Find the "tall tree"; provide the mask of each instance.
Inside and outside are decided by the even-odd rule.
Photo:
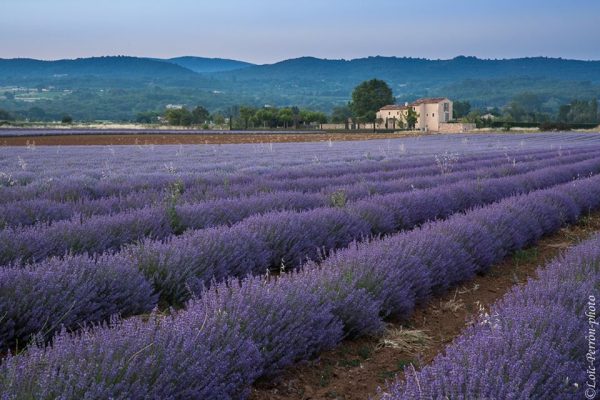
[[[137,114],[135,121],[139,123],[147,123],[145,124],[155,123],[158,121],[158,117],[160,117],[160,113],[155,111],[147,111],[145,112],[141,112]]]
[[[210,115],[209,111],[205,108],[204,107],[199,105],[193,109],[191,113],[192,119],[192,123],[195,124],[204,124],[209,119]]]
[[[298,106],[294,106],[290,108],[293,114],[293,119],[294,129],[297,129],[298,125],[298,123],[301,117],[300,116],[301,111]]]
[[[307,110],[303,109],[300,113],[300,121],[305,125],[309,125],[312,123],[317,123],[322,124],[327,122],[327,117],[325,113]]]
[[[239,109],[239,113],[240,117],[244,122],[244,129],[248,129],[250,121],[254,116],[255,115],[257,110],[255,108],[247,106],[241,106]]]
[[[341,123],[347,124],[348,120],[348,119],[352,117],[352,112],[349,106],[347,105],[342,105],[344,106],[340,106],[334,107],[332,112],[331,119],[332,123],[340,124]]]
[[[456,119],[462,118],[467,116],[471,110],[471,105],[469,101],[454,101],[453,104],[453,118]]]
[[[225,124],[226,121],[224,116],[220,113],[216,112],[218,113],[214,113],[211,117],[211,120],[217,125],[221,125]]]
[[[359,84],[354,90],[352,94],[352,99],[350,106],[353,116],[361,122],[374,122],[376,118],[376,114],[379,109],[386,105],[393,104],[395,100],[391,89],[384,80],[373,79]]]
[[[10,121],[14,120],[14,117],[12,115],[12,114],[5,110],[1,109],[0,110],[0,121],[3,120]]]
[[[598,103],[596,98],[589,101],[585,100],[574,100],[569,104],[560,106],[558,115],[558,119],[560,122],[575,123],[594,123],[598,122]]]
[[[532,93],[522,93],[513,97],[506,111],[506,112],[511,120],[521,122],[536,122],[542,119],[542,111],[543,101],[539,95]]]
[[[277,123],[277,110],[270,108],[265,107],[265,108],[260,109],[255,113],[254,118],[262,123],[264,128],[275,127]]]
[[[407,126],[410,129],[414,129],[419,117],[419,113],[416,112],[413,107],[408,107],[407,113],[405,118]]]
[[[293,122],[294,116],[292,109],[288,108],[283,108],[279,110],[277,114],[277,118],[278,122],[282,124],[284,128],[288,128],[289,124]]]
[[[193,117],[191,112],[185,108],[178,109],[170,109],[166,110],[165,115],[166,119],[170,125],[181,126],[188,126],[192,124]]]

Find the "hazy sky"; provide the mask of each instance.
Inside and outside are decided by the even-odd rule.
[[[583,59],[600,59],[600,1],[596,0],[373,0],[255,0],[251,1],[235,0],[204,1],[200,0],[0,0],[0,58],[25,57],[51,59],[123,54],[140,56],[167,57],[186,55],[233,58],[262,64],[307,55],[328,58],[354,58],[372,55],[411,56],[433,58],[451,58],[457,55],[473,55],[486,58],[507,58],[539,55]]]

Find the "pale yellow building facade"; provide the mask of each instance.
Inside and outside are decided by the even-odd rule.
[[[411,103],[407,103],[404,105],[388,105],[383,107],[377,112],[376,117],[378,122],[377,129],[401,129],[406,127],[406,117],[410,107],[418,114],[417,121],[415,125],[415,130],[439,132],[442,125],[452,120],[453,104],[448,98],[424,98]]]

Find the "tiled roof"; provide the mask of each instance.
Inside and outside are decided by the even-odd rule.
[[[411,103],[411,106],[414,106],[422,104],[434,104],[439,103],[443,101],[447,100],[447,98],[421,98]]]
[[[381,108],[380,111],[402,110],[406,110],[410,106],[411,107],[417,106],[423,104],[436,104],[449,99],[446,98],[421,98],[407,105],[399,105],[395,104],[391,105],[387,105]]]
[[[380,109],[381,111],[394,110],[404,110],[408,108],[407,106],[401,105],[386,105]]]

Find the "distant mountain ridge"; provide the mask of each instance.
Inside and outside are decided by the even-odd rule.
[[[435,60],[416,58],[383,57],[379,56],[347,60],[341,59],[323,59],[312,57],[303,57],[281,61],[271,64],[258,65],[242,61],[228,59],[187,56],[164,59],[122,56],[96,57],[47,61],[24,58],[10,59],[0,59],[0,79],[9,76],[36,76],[68,74],[74,75],[125,76],[191,76],[195,73],[213,74],[215,78],[242,80],[288,81],[288,82],[329,80],[333,82],[360,81],[374,77],[399,83],[406,81],[454,82],[458,79],[493,79],[522,76],[582,80],[600,82],[600,61],[587,61],[540,57],[508,59],[481,59],[474,57],[459,56],[448,60]]]
[[[210,58],[190,56],[183,56],[163,60],[183,67],[198,73],[209,73],[225,71],[232,71],[253,66],[256,64],[236,60],[219,58]]]
[[[32,77],[55,75],[67,75],[126,76],[132,77],[141,76],[150,76],[154,77],[195,75],[193,71],[178,65],[166,61],[125,56],[105,56],[88,58],[68,59],[49,61],[23,58],[11,59],[0,59],[0,78],[9,76]]]
[[[235,73],[237,79],[261,79],[267,77],[271,79],[342,79],[363,80],[372,77],[395,81],[417,81],[421,80],[444,81],[453,81],[457,79],[494,79],[513,76],[522,76],[585,80],[600,82],[600,61],[569,60],[558,58],[535,57],[508,59],[481,59],[474,57],[459,56],[448,60],[438,60],[376,56],[349,60],[340,59],[332,60],[309,57],[303,57],[281,61],[273,64],[259,65],[239,71]],[[223,72],[224,76],[231,75]]]
[[[150,58],[123,56],[105,56],[99,57],[54,60],[50,61],[26,58],[6,59],[0,59],[0,79],[7,76],[34,77],[54,75],[65,75],[80,76],[85,75],[131,77],[162,77],[189,76],[196,73],[211,73],[237,70],[255,65],[253,64],[235,60],[186,56],[167,59]]]
[[[461,56],[446,60],[376,56],[349,60],[302,57],[270,64],[258,65],[236,60],[187,56],[164,59],[118,56],[109,56],[67,60],[45,61],[30,59],[0,59],[0,87],[17,88],[15,93],[0,91],[0,108],[24,112],[33,107],[41,108],[53,117],[69,112],[77,119],[132,119],[140,112],[164,110],[167,104],[180,104],[192,107],[200,104],[212,111],[230,112],[231,107],[242,105],[298,106],[327,112],[349,101],[353,88],[362,81],[375,78],[384,80],[390,85],[398,102],[411,101],[421,97],[448,97],[455,100],[469,100],[474,107],[504,107],[518,94],[528,93],[538,96],[544,110],[557,110],[559,106],[575,99],[600,99],[600,61],[589,61],[539,57],[508,59],[483,59]],[[31,88],[40,92],[44,88],[48,94],[23,94]]]

